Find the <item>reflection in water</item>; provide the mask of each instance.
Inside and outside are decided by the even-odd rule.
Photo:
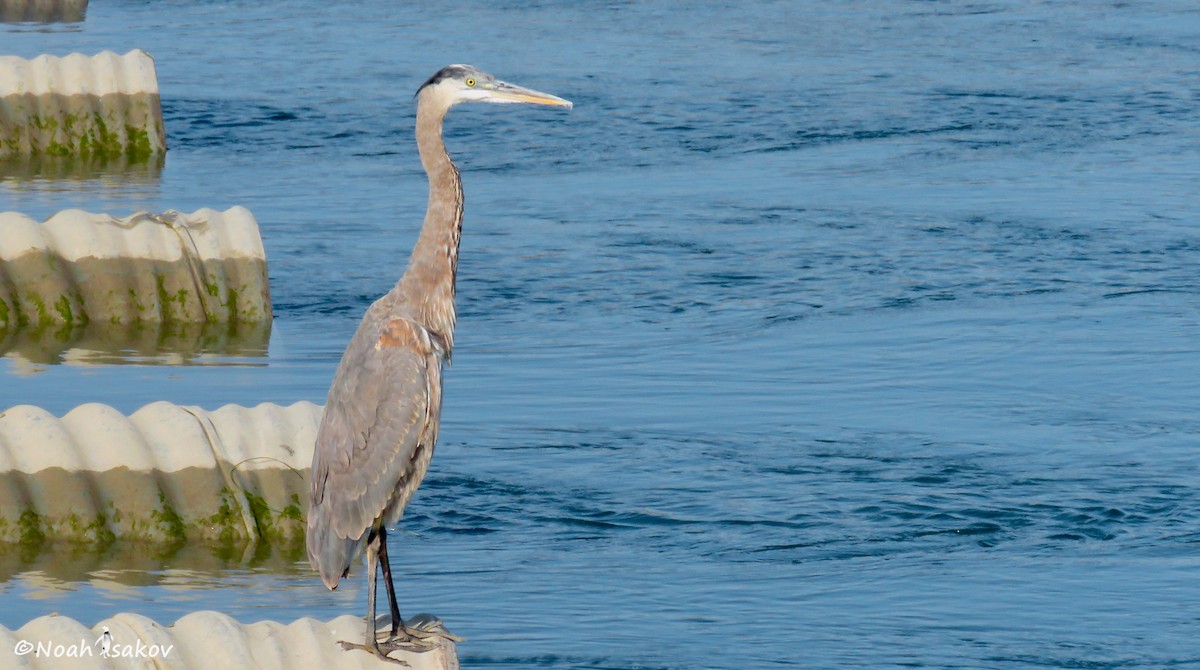
[[[225,323],[146,322],[123,324],[91,322],[85,326],[52,328],[0,330],[0,352],[16,359],[15,371],[34,371],[41,366],[67,363],[85,365],[116,364],[165,365],[255,365],[247,361],[227,358],[259,358],[266,357],[272,322],[235,322]]]
[[[220,583],[220,575],[235,570],[253,570],[257,572],[282,575],[303,574],[305,555],[302,543],[272,544],[264,542],[213,544],[182,543],[177,545],[130,542],[114,542],[100,545],[86,544],[45,543],[32,545],[0,545],[0,584],[21,581],[31,597],[46,597],[54,593],[73,589],[72,583],[84,582],[113,592],[130,591],[129,587],[138,587],[169,584],[177,588],[206,588]]]
[[[39,155],[26,157],[0,157],[0,195],[3,199],[0,210],[22,211],[28,214],[48,216],[63,209],[65,204],[76,206],[83,204],[75,201],[77,197],[98,198],[100,202],[90,203],[85,207],[99,207],[102,211],[110,202],[120,209],[128,209],[131,203],[155,202],[159,197],[165,158],[162,154],[135,161],[123,155],[109,157],[95,156],[85,157]]]
[[[47,543],[41,547],[23,548],[0,543],[0,624],[14,630],[34,618],[57,612],[68,613],[87,625],[122,612],[140,611],[153,602],[153,615],[160,623],[169,623],[199,609],[213,608],[203,600],[222,593],[230,597],[217,608],[243,622],[293,619],[296,607],[324,619],[350,612],[349,605],[363,594],[356,583],[334,592],[327,591],[308,567],[302,542],[284,547],[267,545],[211,546],[189,544],[173,547],[152,544],[117,542],[106,545],[79,545],[67,543]]]
[[[113,155],[90,155],[86,157],[38,154],[30,156],[10,156],[0,159],[0,181],[8,181],[17,184],[24,182],[42,182],[43,188],[56,188],[66,191],[77,190],[83,181],[87,186],[97,185],[127,187],[130,183],[155,184],[160,180],[165,161],[165,155],[161,154],[132,158],[123,154]]]
[[[89,0],[0,0],[0,23],[78,23],[84,21]]]

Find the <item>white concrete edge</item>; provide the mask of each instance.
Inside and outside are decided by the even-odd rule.
[[[34,405],[18,405],[0,412],[0,473],[17,472],[33,474],[55,467],[70,472],[102,472],[123,467],[136,472],[176,472],[190,468],[218,468],[221,460],[242,470],[279,469],[303,470],[309,468],[323,407],[303,400],[286,407],[267,402],[251,408],[230,404],[213,411],[159,401],[146,405],[127,417],[108,405],[92,403],[77,406],[60,418]]]
[[[159,94],[154,60],[147,52],[134,48],[123,56],[110,51],[104,51],[91,57],[77,52],[61,57],[45,54],[27,60],[14,56],[0,56],[0,97],[29,94],[37,95],[54,94],[64,95]]]
[[[226,259],[244,259],[267,260],[257,221],[249,210],[241,206],[232,206],[223,212],[206,208],[187,214],[170,210],[157,214],[141,211],[121,218],[75,209],[62,210],[40,223],[24,214],[12,211],[0,212],[0,261],[11,261],[31,252],[53,253],[69,263],[85,258],[107,259],[128,258],[176,261],[184,257],[184,249],[203,260]]]

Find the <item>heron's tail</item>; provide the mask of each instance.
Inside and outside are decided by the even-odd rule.
[[[340,537],[333,530],[330,523],[328,506],[316,505],[309,512],[306,540],[308,557],[311,565],[319,572],[324,583],[331,590],[336,589],[341,579],[347,576],[360,541]]]

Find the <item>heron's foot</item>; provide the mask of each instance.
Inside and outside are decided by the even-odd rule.
[[[440,638],[456,643],[464,642],[464,638],[453,634],[448,631],[441,620],[434,616],[427,614],[418,614],[400,625],[400,630],[409,636],[424,642],[435,642]]]
[[[388,638],[380,643],[382,648],[388,651],[403,650],[415,653],[423,653],[437,648],[442,645],[440,638],[444,636],[438,632],[429,630],[416,626],[407,626],[401,623],[393,627]]]
[[[379,643],[381,649],[386,653],[390,653],[394,651],[401,650],[413,653],[424,653],[437,648],[441,645],[438,640],[418,637],[402,630],[390,637],[386,640]]]
[[[384,650],[387,646],[385,644],[383,649],[378,642],[374,645],[360,644],[343,641],[339,641],[339,645],[345,650],[361,650],[371,653],[378,658],[384,661],[398,664],[405,667],[411,667],[411,665],[403,660],[390,657],[389,654],[396,649],[394,648]]]
[[[462,642],[463,638],[452,634],[447,631],[440,619],[427,614],[419,614],[406,622],[397,621],[391,626],[390,633],[385,640],[380,640],[380,644],[386,653],[397,650],[404,650],[413,653],[422,653],[441,647],[446,640],[456,643]]]

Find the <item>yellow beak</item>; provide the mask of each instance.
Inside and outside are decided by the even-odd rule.
[[[573,103],[562,98],[546,93],[500,81],[496,81],[485,85],[488,95],[483,101],[498,103],[521,103],[563,107],[569,109],[573,108]]]

